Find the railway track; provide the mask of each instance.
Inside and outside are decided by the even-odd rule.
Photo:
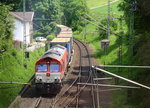
[[[90,80],[86,83],[91,82],[93,82],[92,75],[93,77],[92,68],[91,70],[92,62],[89,50],[87,47],[88,46],[84,44],[86,43],[84,43],[79,40],[77,40],[81,45],[83,50],[84,47],[85,51],[83,52],[87,58],[86,62],[87,61],[89,62],[83,65],[87,65],[88,66],[86,71],[85,72],[86,76],[88,76],[89,79],[87,80]],[[92,108],[95,108],[95,97],[94,92],[95,92],[93,88],[93,86],[89,87],[86,87],[86,86],[87,85],[82,85],[85,86],[86,88],[87,90],[88,88],[92,90],[90,90],[91,95],[90,93],[89,96],[86,97],[87,98],[89,99],[90,97],[92,100],[92,104],[90,103],[92,106]],[[86,93],[88,92],[84,91],[84,88],[82,92],[81,91],[81,96],[82,98],[80,99],[85,98],[86,95],[88,94]],[[83,81],[83,77],[81,83],[84,82],[82,83],[86,82],[86,80],[87,78],[85,78]],[[80,106],[82,105],[79,106],[83,107],[85,105]],[[89,106],[88,104],[87,108]]]
[[[18,99],[22,102],[20,106],[18,107],[25,108],[27,107],[32,108],[59,108],[66,107],[64,108],[71,107],[76,107],[76,108],[85,106],[87,108],[95,108],[95,101],[94,88],[88,87],[85,85],[87,84],[80,86],[76,84],[80,82],[83,83],[87,83],[92,81],[92,77],[91,62],[90,55],[88,49],[85,44],[78,40],[74,40],[74,41],[76,48],[75,53],[77,53],[75,57],[74,63],[72,63],[73,67],[72,66],[72,71],[69,72],[64,81],[64,86],[63,86],[61,91],[55,96],[42,96],[38,94],[36,94],[34,86],[28,88],[28,90],[22,90],[25,92],[22,92],[21,97]],[[92,99],[94,101],[88,100],[92,98]],[[84,101],[88,102],[86,103],[82,102]],[[28,104],[25,106],[23,105]],[[14,107],[9,107],[12,108]],[[85,95],[86,93],[86,97]]]
[[[78,82],[82,82],[86,83],[90,82],[92,74],[91,65],[90,55],[88,50],[85,44],[78,40],[74,40],[74,42],[78,48],[79,54],[80,55],[79,58],[79,65],[78,70],[79,70],[78,74],[76,78],[70,85],[62,94],[56,96],[56,99],[54,102],[53,107],[51,108],[60,107],[66,107],[64,108],[71,107],[75,107],[77,108],[81,106],[79,105],[83,103],[79,101],[82,96],[82,100],[85,96],[84,90],[86,87],[86,91],[87,89],[86,84],[82,86],[77,85]],[[89,94],[89,98],[85,98],[88,99],[92,97],[94,103],[91,103],[91,99],[88,103],[91,105],[86,105],[91,108],[92,107],[94,108],[95,107],[95,103],[94,94],[93,95]],[[90,89],[90,91],[92,90],[91,94],[92,93],[94,93],[93,89]],[[88,56],[87,57],[87,58],[84,57]],[[75,88],[74,86],[76,86],[76,88]],[[87,91],[86,94],[87,96]],[[85,67],[86,65],[86,69]],[[76,89],[76,91],[74,90]],[[88,60],[85,60],[86,59]],[[58,96],[58,99],[57,97]]]
[[[74,91],[75,90],[76,90],[77,85],[76,84],[80,79],[82,67],[82,61],[81,60],[82,56],[81,49],[78,44],[74,41],[75,42],[77,47],[78,47],[79,52],[78,59],[79,63],[78,68],[79,71],[77,77],[76,75],[76,79],[75,77],[74,79],[67,88],[68,89],[66,89],[61,93],[56,96],[56,100],[54,101],[53,106],[52,108],[58,107],[62,107],[63,106],[64,108],[64,103],[66,103],[66,106],[68,101],[66,100],[71,97],[73,93],[74,92],[74,93],[78,91]]]

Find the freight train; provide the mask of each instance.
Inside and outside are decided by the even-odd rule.
[[[45,53],[36,63],[35,66],[35,82],[37,91],[38,91],[41,93],[55,94],[59,92],[61,88],[65,74],[66,74],[68,63],[69,63],[71,59],[71,55],[73,48],[73,35],[72,30],[68,27],[61,25],[57,25],[58,29],[59,29],[59,33],[58,33],[57,37],[52,40],[49,45],[50,47],[51,48],[47,51]]]

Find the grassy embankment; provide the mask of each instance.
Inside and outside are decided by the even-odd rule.
[[[7,82],[27,82],[31,77],[34,73],[34,67],[35,63],[44,52],[44,48],[39,48],[41,49],[36,49],[36,50],[30,53],[30,59],[27,60],[27,68],[24,68],[23,63],[23,55],[22,51],[15,51],[12,55],[11,52],[7,52],[0,55],[2,62],[1,60],[0,73],[0,81]],[[14,84],[6,84],[4,85],[0,85],[1,89],[0,89],[0,108],[7,108],[9,104],[13,101],[18,94],[22,87]],[[15,86],[19,86],[17,87],[11,88],[7,88],[8,87],[12,87]],[[3,89],[1,88],[5,88],[6,89]]]
[[[80,35],[75,35],[75,37],[80,39],[86,42],[87,42],[94,48],[95,52],[95,56],[101,64],[103,64],[105,60],[106,64],[112,64],[112,62],[117,60],[118,59],[117,55],[118,47],[118,42],[117,44],[118,37],[113,35],[110,36],[110,47],[107,52],[107,55],[106,56],[102,56],[100,55],[104,55],[104,51],[100,49],[101,45],[100,47],[100,40],[101,38],[97,32],[92,33],[94,32],[92,31],[97,31],[97,27],[96,26],[89,23],[89,24],[85,26],[85,27]],[[90,11],[93,16],[94,19],[98,19],[95,17],[107,16],[107,6],[105,6],[100,8],[94,9]],[[121,13],[123,12],[119,12],[117,6],[120,3],[118,2],[111,4],[111,6],[113,13],[113,17],[118,17],[123,14]],[[115,31],[113,32],[119,33],[119,22],[120,21],[116,20],[115,21],[117,24],[118,25],[118,29]],[[126,46],[123,46],[123,51],[124,49],[123,53],[125,53],[127,49]],[[87,33],[86,38],[85,40],[84,37],[82,34],[85,34],[83,33]],[[98,22],[93,21],[93,23],[94,23],[98,25]],[[126,29],[126,27],[123,27],[123,29]],[[126,31],[127,30],[123,31],[126,32]],[[100,18],[99,21],[100,23]],[[124,21],[123,23],[125,23]]]
[[[105,64],[116,65],[120,65],[119,62],[119,55],[118,57],[119,50],[119,46],[120,40],[119,42],[119,37],[112,35],[110,37],[110,46],[107,50],[105,53],[105,51],[100,49],[101,45],[100,44],[101,36],[99,36],[99,34],[95,32],[93,33],[92,34],[89,32],[97,31],[97,27],[89,23],[90,24],[86,25],[82,33],[78,35],[75,35],[75,37],[84,41],[90,44],[90,46],[92,46],[94,50],[95,51],[93,56],[98,60],[100,64]],[[113,100],[111,104],[112,108],[129,108],[130,106],[127,101],[128,101],[127,96],[127,89],[125,89],[121,91],[115,91],[114,94]],[[123,20],[123,32],[122,39],[123,37],[122,46],[122,64],[126,65],[129,63],[128,60],[128,47],[126,38],[127,26],[125,22]],[[95,20],[96,18],[97,22],[93,21],[92,22],[98,25],[98,23],[102,20],[97,18],[98,17],[103,17],[107,16],[107,6],[104,6],[102,7],[90,10],[91,15]],[[117,1],[119,2],[112,3],[111,6],[111,16],[116,17],[120,17],[120,15],[123,15],[123,12],[120,12],[118,6],[117,8],[118,4],[122,1]],[[122,69],[120,72],[119,69],[110,68],[106,68],[106,70],[108,70],[116,74],[120,75],[124,77],[129,78],[130,75],[128,69]],[[118,28],[115,32],[114,30],[115,33],[119,33],[120,24],[118,19],[113,21],[116,22],[118,26]],[[87,34],[85,39],[83,34],[85,33],[90,33],[90,34]],[[120,81],[120,84],[127,84],[123,81]],[[93,2],[92,0],[90,1],[90,0],[87,2]],[[89,5],[87,6],[92,7],[91,5]],[[95,5],[93,6],[94,8],[95,6]],[[107,28],[107,25],[106,26]]]

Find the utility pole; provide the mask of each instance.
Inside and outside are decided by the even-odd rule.
[[[86,34],[87,36],[86,31],[86,22],[84,21],[85,24],[84,25],[85,28],[84,29],[83,38],[84,36],[84,42],[86,42]]]
[[[27,54],[30,54],[26,51],[27,47],[27,42],[26,37],[27,39],[26,30],[26,12],[25,14],[26,10],[25,5],[26,5],[26,1],[24,0],[23,1],[23,16],[24,24],[23,25],[24,29],[22,30],[24,30],[23,35],[23,63],[25,68],[27,68],[26,59],[27,58],[29,58],[26,56],[30,56]],[[25,57],[25,61],[24,59]]]
[[[66,20],[67,22],[66,17],[64,14],[64,19],[65,23],[64,21],[66,27],[67,23]]]
[[[134,55],[134,43],[135,39],[134,34],[135,36],[134,31],[134,22],[135,24],[134,19],[134,15],[137,9],[137,5],[138,5],[136,0],[135,0],[131,3],[130,14],[130,19],[129,34],[129,60],[132,61],[127,64],[132,65],[133,61],[133,59],[132,59]],[[132,92],[129,88],[127,92],[128,94],[129,99],[132,95]],[[133,78],[133,76],[131,72],[133,71],[130,69],[127,70],[130,71],[129,75],[127,75],[131,78]],[[127,100],[130,101],[130,100],[131,99]]]
[[[110,40],[110,0],[108,0],[108,22],[107,20],[108,24],[108,40]]]
[[[26,11],[25,7],[26,3],[25,2],[27,1],[23,0],[23,15],[24,19],[23,17],[24,21],[24,26],[23,24],[24,28],[23,39],[24,50],[26,51],[27,44],[26,43],[26,18],[24,17],[26,17],[25,13]]]
[[[136,0],[134,0],[131,5],[130,14],[130,26],[129,30],[131,31],[129,31],[130,41],[129,39],[130,44],[129,42],[130,48],[129,46],[130,50],[130,58],[132,58],[133,54],[134,38],[135,38],[134,35],[135,35],[134,31],[135,33],[134,28],[134,22],[135,24],[134,20],[135,16],[134,18],[135,15],[134,15],[137,9],[137,6],[138,4]]]
[[[122,22],[123,17],[121,15],[119,19],[120,23],[120,30],[119,43],[119,53],[118,51],[119,55],[118,53],[119,59],[118,64],[121,65],[122,65],[122,37],[123,33]],[[119,68],[120,73],[121,71],[121,69]]]

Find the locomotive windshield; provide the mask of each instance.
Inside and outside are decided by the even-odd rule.
[[[60,69],[59,70],[60,65],[58,64],[51,64],[50,67],[50,71],[53,72],[59,71]]]
[[[41,64],[37,65],[37,71],[40,72],[46,72],[47,70],[47,65],[45,64]]]

